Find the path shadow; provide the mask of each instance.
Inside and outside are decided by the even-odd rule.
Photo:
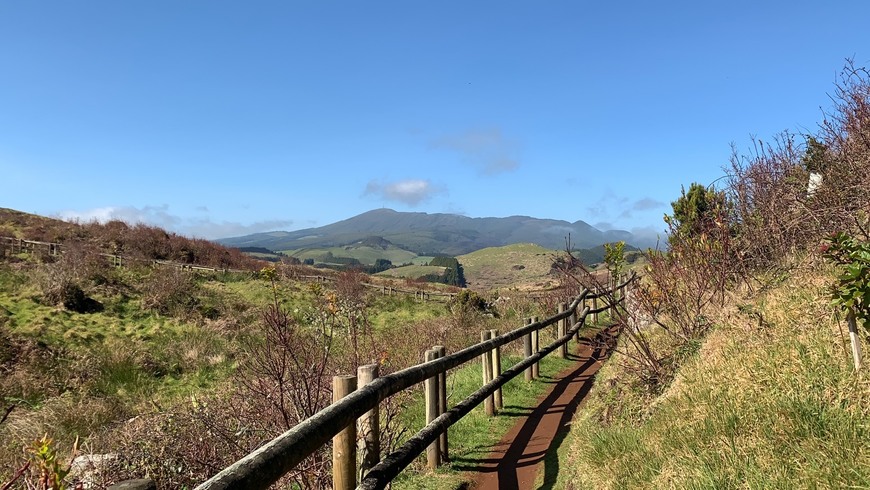
[[[569,359],[583,362],[559,379],[548,381],[540,381],[553,385],[546,397],[534,408],[512,406],[504,407],[516,412],[527,411],[527,418],[502,458],[492,458],[489,454],[483,458],[463,458],[454,460],[454,469],[480,473],[498,472],[498,488],[508,490],[518,490],[517,469],[536,465],[547,458],[544,480],[544,488],[552,488],[558,469],[558,458],[548,458],[548,455],[554,455],[563,442],[568,432],[568,426],[581,402],[592,388],[594,372],[586,373],[595,363],[609,355],[601,345],[584,339],[584,343],[594,349],[589,357],[582,357],[575,354],[569,354]],[[558,429],[553,439],[546,450],[532,453],[525,453],[526,448],[532,440],[543,416],[552,413],[561,413]],[[576,383],[581,383],[578,393],[566,404],[557,402],[569,387]],[[500,443],[492,449],[502,450],[504,446]]]

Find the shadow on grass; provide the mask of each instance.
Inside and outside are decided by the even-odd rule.
[[[598,347],[588,359],[570,353],[568,359],[583,362],[560,378],[551,377],[552,382],[542,379],[538,381],[553,385],[548,394],[533,408],[508,405],[500,414],[517,417],[527,417],[512,440],[509,444],[501,442],[490,448],[487,456],[480,458],[457,458],[453,460],[453,468],[457,470],[480,473],[498,473],[498,489],[517,490],[521,487],[517,477],[518,469],[536,465],[545,460],[545,470],[543,488],[552,488],[559,472],[557,451],[568,434],[568,426],[580,403],[592,388],[594,372],[586,372],[610,353]],[[542,451],[528,452],[526,450],[544,416],[548,414],[561,414],[555,436],[546,449]],[[557,403],[562,395],[575,383],[581,383],[577,393],[568,403]],[[492,455],[498,452],[504,452],[499,458]]]

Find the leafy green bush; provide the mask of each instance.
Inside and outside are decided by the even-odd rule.
[[[837,283],[832,290],[833,304],[847,310],[851,309],[865,327],[870,328],[870,241],[861,241],[845,233],[841,232],[833,235],[822,249],[824,256],[839,266],[840,270],[837,277]]]

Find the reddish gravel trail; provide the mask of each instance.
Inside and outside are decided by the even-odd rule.
[[[527,412],[494,448],[492,452],[475,467],[465,467],[469,471],[477,471],[472,488],[480,490],[523,490],[533,488],[538,473],[548,452],[556,450],[567,433],[572,417],[592,386],[594,376],[607,354],[599,343],[584,339],[578,346],[575,354],[570,355],[578,363],[552,378],[543,378],[538,382],[552,383],[551,387],[534,408],[504,407],[516,411],[522,410]],[[553,481],[558,470],[556,462],[548,462],[545,468],[545,486]]]

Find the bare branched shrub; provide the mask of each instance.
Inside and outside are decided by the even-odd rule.
[[[258,407],[259,418],[275,421],[269,434],[274,437],[316,413],[330,403],[332,369],[331,365],[332,343],[332,331],[326,331],[299,324],[296,320],[278,306],[272,305],[263,314],[263,339],[250,339],[247,345],[247,358],[238,371],[237,379],[247,398]],[[328,456],[322,450],[314,453],[287,476],[303,488],[324,488],[329,487]]]
[[[142,303],[143,307],[165,315],[186,316],[192,314],[198,303],[196,295],[198,288],[193,275],[171,267],[158,267],[153,269],[151,274],[144,282],[142,289]]]
[[[740,157],[733,152],[727,191],[733,214],[722,218],[734,222],[739,231],[735,246],[741,253],[740,258],[749,269],[768,267],[806,242],[807,237],[815,235],[822,222],[808,211],[805,198],[809,174],[801,165],[802,152],[795,140],[795,136],[786,132],[777,137],[771,145],[756,140],[753,154],[747,157]]]
[[[756,140],[752,154],[744,157],[733,156],[727,192],[734,209],[732,219],[738,230],[736,246],[747,270],[760,270],[774,266],[784,257],[795,251],[815,248],[824,237],[834,232],[856,227],[858,212],[870,210],[870,126],[870,76],[866,69],[856,67],[848,60],[831,97],[834,103],[833,111],[826,113],[818,136],[806,135],[806,145],[799,144],[792,133],[782,133],[769,145]],[[821,182],[810,183],[810,171],[821,177]]]
[[[97,436],[92,440],[95,446],[103,447],[120,455],[117,469],[113,475],[116,481],[147,476],[155,481],[159,488],[192,488],[242,457],[272,437],[264,433],[261,425],[250,423],[257,420],[252,409],[241,404],[241,400],[232,400],[223,394],[209,397],[192,397],[188,403],[159,409],[156,413],[145,413]]]
[[[48,304],[54,305],[61,304],[69,310],[83,313],[101,310],[101,305],[87,296],[85,289],[105,282],[108,269],[108,263],[100,257],[94,248],[82,242],[71,242],[65,249],[65,253],[56,261],[42,265],[40,269],[39,284],[43,294],[44,301]]]
[[[365,275],[355,271],[347,271],[339,274],[334,284],[334,292],[321,296],[318,306],[332,314],[330,319],[334,328],[339,327],[338,337],[343,347],[343,351],[347,352],[345,359],[349,364],[343,368],[346,372],[354,372],[357,366],[373,362],[377,355],[377,350],[374,344],[373,335],[368,316],[369,295],[364,285]]]
[[[280,416],[285,430],[315,413],[329,403],[330,383],[330,355],[332,351],[332,338],[328,332],[318,332],[297,323],[286,311],[271,305],[264,313],[262,323],[264,330],[262,339],[250,339],[247,345],[247,360],[241,367],[239,382],[250,392],[270,405]]]

